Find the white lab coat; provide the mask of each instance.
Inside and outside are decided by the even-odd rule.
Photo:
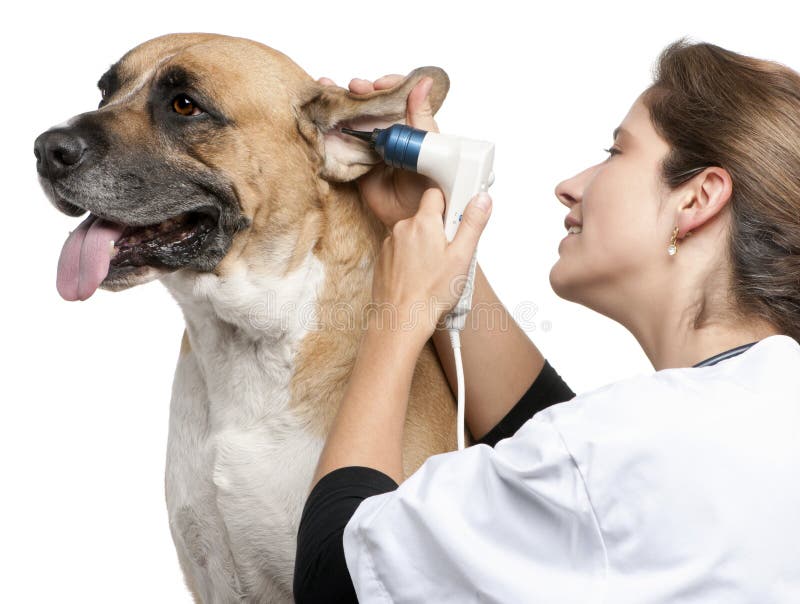
[[[773,335],[761,340],[742,353],[707,367],[667,369],[610,384],[542,410],[494,448],[484,445],[432,456],[395,491],[366,498],[359,506],[343,532],[345,559],[360,602],[433,603],[604,603],[737,604],[800,603],[800,344],[787,335]]]

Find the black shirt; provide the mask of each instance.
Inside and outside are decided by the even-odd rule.
[[[343,541],[344,528],[363,499],[393,490],[400,486],[390,477],[377,469],[358,466],[349,466],[334,470],[322,477],[309,494],[303,510],[298,533],[293,585],[294,598],[298,604],[315,603],[357,603],[357,599],[344,556]],[[475,444],[484,444],[494,447],[497,442],[512,435],[528,420],[541,410],[554,404],[572,399],[575,394],[546,359],[544,366],[522,397],[500,422]],[[692,366],[705,367],[742,353],[757,342],[753,342],[720,353]]]

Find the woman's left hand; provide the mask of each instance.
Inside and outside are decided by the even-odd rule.
[[[442,191],[436,187],[424,191],[417,214],[394,223],[390,234],[383,242],[381,252],[375,266],[372,291],[374,308],[370,312],[370,327],[397,329],[407,332],[421,346],[432,336],[441,317],[455,306],[464,288],[469,267],[479,239],[491,213],[491,197],[487,194],[474,197],[467,206],[458,229],[452,241],[448,243],[444,232],[443,221],[445,203]],[[484,195],[486,203],[482,208],[478,199]]]

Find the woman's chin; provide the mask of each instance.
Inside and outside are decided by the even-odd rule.
[[[574,279],[569,279],[568,270],[561,258],[559,258],[550,270],[549,276],[549,280],[552,290],[558,296],[566,300],[571,300],[575,299],[576,283]]]

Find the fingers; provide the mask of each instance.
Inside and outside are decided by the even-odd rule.
[[[373,82],[360,78],[355,78],[351,81],[349,86],[351,91],[360,94],[364,94],[379,90],[390,88],[400,83],[404,78],[404,76],[397,74],[390,74],[381,77]]]
[[[360,78],[355,78],[351,80],[350,87],[351,91],[362,94],[379,90],[387,89],[397,85],[406,77],[398,74],[389,74],[377,79],[373,82]]]
[[[366,94],[372,92],[377,89],[373,85],[373,83],[368,80],[359,78],[355,78],[350,81],[349,87],[350,91],[359,94]],[[317,80],[318,83],[327,86],[337,86],[335,82],[331,79],[326,77],[322,77]]]
[[[374,88],[377,90],[390,88],[397,85],[403,80],[405,76],[398,74],[389,74],[382,77],[374,81]]]
[[[461,222],[452,241],[447,249],[452,249],[455,254],[464,258],[471,258],[477,246],[478,241],[490,217],[492,201],[488,193],[481,193],[471,199],[464,211]]]
[[[426,189],[422,196],[417,214],[419,217],[435,217],[441,225],[445,207],[444,196],[442,190],[436,187]]]
[[[372,82],[368,80],[360,78],[355,78],[350,81],[349,87],[350,91],[359,94],[366,94],[374,91],[374,88]]]
[[[429,98],[429,94],[432,88],[433,83],[433,79],[429,77],[423,77],[416,85],[409,94],[407,101],[407,123],[413,127],[428,131],[439,132],[438,127],[433,117],[433,113]]]

